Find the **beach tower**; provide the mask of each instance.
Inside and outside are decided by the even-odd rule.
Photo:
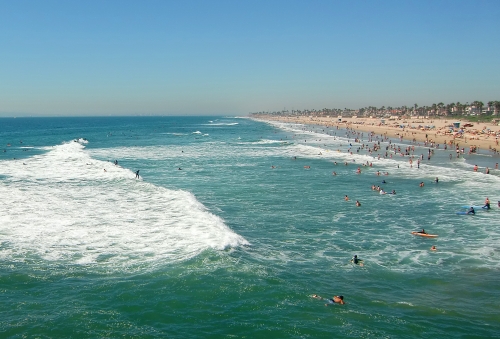
[[[453,124],[454,128],[460,128],[460,122],[454,122]]]

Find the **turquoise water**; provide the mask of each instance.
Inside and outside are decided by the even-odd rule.
[[[493,168],[499,158],[486,153],[449,159],[450,150],[435,149],[431,160],[427,160],[428,147],[416,146],[414,154],[425,156],[419,168],[410,168],[407,156],[384,157],[387,141],[381,141],[383,152],[355,151],[363,143],[372,145],[366,132],[359,144],[345,131],[321,127],[262,122],[232,117],[122,117],[118,118],[33,118],[0,120],[0,162],[0,193],[3,203],[0,209],[0,332],[2,338],[223,338],[331,338],[500,337],[499,232],[499,170],[493,170],[490,175],[472,172],[472,164]],[[487,195],[492,202],[492,209],[472,216],[457,215],[464,205],[481,205]],[[315,293],[328,297],[343,294],[346,304],[324,307],[325,302],[309,297]],[[413,236],[409,232],[423,228],[440,236],[434,239]],[[370,187],[381,184],[387,191],[396,190],[397,195],[381,195]],[[349,263],[354,253],[364,260],[364,267]],[[438,251],[430,252],[431,245],[437,245]],[[390,143],[408,147],[394,139]],[[140,170],[140,180],[135,179],[136,170]]]

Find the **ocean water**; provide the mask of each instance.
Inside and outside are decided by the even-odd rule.
[[[456,158],[454,152],[439,147],[427,161],[428,147],[416,145],[414,155],[425,155],[419,167],[391,151],[384,157],[389,140],[326,127],[263,122],[233,117],[90,117],[0,119],[0,338],[414,338],[424,337],[475,338],[500,337],[500,207],[500,171],[484,174],[484,167],[493,168],[499,158],[486,152]],[[487,196],[493,202],[491,211],[480,210],[473,216],[455,214],[466,205],[481,205]],[[343,295],[346,304],[325,307],[325,301],[310,298],[313,293],[323,296]],[[371,153],[358,147],[380,141],[381,150]],[[410,233],[423,228],[438,238],[422,238]],[[371,185],[379,185],[397,195],[380,195]],[[363,260],[363,267],[349,262],[355,253]],[[409,147],[406,141],[390,140],[392,146]],[[480,165],[480,173],[472,170],[473,164]]]

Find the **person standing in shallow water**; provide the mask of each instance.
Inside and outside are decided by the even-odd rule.
[[[134,173],[136,174],[135,178],[138,179],[140,178],[139,173],[140,170],[138,170]]]

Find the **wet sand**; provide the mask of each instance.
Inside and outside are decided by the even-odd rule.
[[[317,117],[304,117],[258,115],[253,117],[259,119],[304,124],[311,124],[327,126],[336,126],[362,132],[372,132],[377,135],[383,135],[389,137],[400,138],[421,143],[426,142],[442,145],[447,144],[455,147],[464,148],[466,152],[475,147],[479,149],[493,153],[500,150],[499,144],[500,134],[500,126],[492,123],[470,123],[465,120],[439,119],[402,119],[394,120],[375,118],[360,118],[346,117],[341,119],[337,118]],[[460,122],[460,128],[454,128],[453,122]]]

